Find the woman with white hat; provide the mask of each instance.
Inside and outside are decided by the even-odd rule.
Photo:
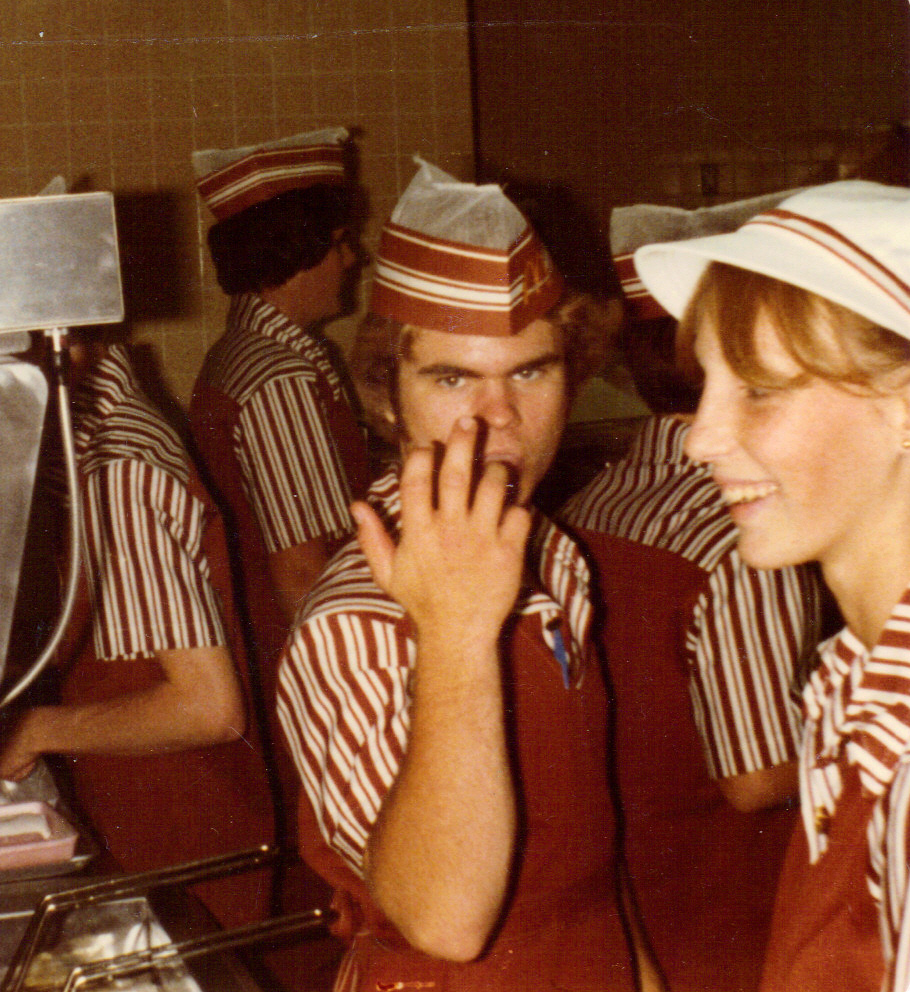
[[[821,646],[821,661],[804,691],[805,728],[799,766],[803,826],[793,836],[781,880],[761,986],[767,992],[823,990],[906,990],[910,979],[910,924],[907,851],[910,838],[910,334],[910,190],[862,182],[842,182],[802,191],[729,234],[639,249],[635,264],[649,291],[681,321],[680,340],[705,373],[703,394],[687,445],[688,455],[710,465],[739,531],[739,553],[755,568],[773,568],[817,560],[847,623],[844,631]]]

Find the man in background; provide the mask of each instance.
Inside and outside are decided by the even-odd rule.
[[[357,188],[348,175],[347,131],[334,127],[256,146],[194,153],[198,191],[217,218],[207,237],[219,284],[231,298],[225,333],[208,353],[193,392],[189,415],[196,445],[237,537],[238,565],[268,700],[273,697],[275,660],[297,608],[339,542],[353,530],[348,504],[366,489],[366,449],[344,373],[323,334],[324,324],[353,308],[353,295],[361,261],[357,230]]]

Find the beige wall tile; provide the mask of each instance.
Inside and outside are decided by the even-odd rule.
[[[372,212],[365,234],[372,247],[382,221],[413,172],[412,151],[437,156],[470,176],[471,153],[468,48],[465,0],[301,0],[290,5],[258,0],[25,0],[11,4],[14,15],[0,20],[0,196],[33,194],[59,171],[77,189],[113,189],[122,218],[130,312],[132,334],[158,358],[163,381],[180,403],[185,403],[205,351],[222,332],[227,302],[217,285],[203,242],[211,218],[196,196],[190,158],[193,148],[228,147],[337,123],[359,129],[362,181],[368,186]],[[334,324],[330,333],[346,345],[356,325],[356,316]],[[434,115],[443,103],[451,120],[439,127]],[[446,76],[434,77],[434,56]]]
[[[25,131],[25,126],[0,126],[0,169],[27,170]],[[8,190],[0,190],[0,196],[14,195]]]
[[[27,151],[27,160],[30,166],[29,186],[21,191],[20,195],[35,195],[56,175],[60,174],[66,178],[70,171],[70,155],[68,127],[64,124],[28,125],[25,130],[25,143]]]
[[[0,127],[24,124],[26,119],[24,105],[25,80],[20,79],[8,80],[0,78]]]

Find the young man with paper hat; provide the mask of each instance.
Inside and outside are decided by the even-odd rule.
[[[556,453],[571,398],[602,357],[612,332],[591,300],[566,291],[535,233],[497,186],[474,187],[423,162],[382,233],[369,315],[361,326],[351,361],[368,403],[398,434],[403,463],[373,485],[367,502],[354,505],[359,537],[340,551],[315,588],[285,652],[280,672],[279,711],[305,790],[326,838],[365,882],[374,905],[339,974],[336,989],[458,989],[462,992],[553,987],[589,992],[634,988],[634,975],[616,897],[614,798],[607,778],[608,707],[601,669],[588,641],[588,570],[573,542],[530,508],[534,490]]]
[[[194,153],[198,190],[218,221],[207,235],[220,286],[231,296],[226,332],[209,352],[194,389],[190,417],[196,444],[238,537],[238,561],[268,696],[273,696],[275,660],[295,611],[336,545],[353,527],[347,504],[367,486],[365,438],[357,422],[341,371],[320,328],[348,308],[359,266],[359,249],[354,231],[356,187],[346,173],[347,131],[333,127],[256,146]]]
[[[247,643],[261,683],[283,811],[279,839],[290,856],[296,844],[346,891],[357,887],[343,863],[324,847],[307,805],[298,809],[299,781],[282,743],[274,706],[277,660],[296,610],[337,545],[354,529],[348,505],[367,488],[367,446],[341,366],[321,331],[325,323],[352,309],[361,260],[357,232],[360,191],[349,176],[351,150],[345,128],[329,128],[250,147],[197,152],[194,156],[198,190],[217,218],[207,237],[220,286],[231,298],[226,331],[209,352],[195,385],[189,413],[195,442],[233,539],[232,558],[249,624]],[[328,896],[318,878],[292,856],[281,876],[282,908],[296,909]],[[293,976],[296,966],[292,949],[285,955],[271,956],[267,965],[282,977]]]
[[[676,992],[745,992],[758,986],[780,866],[797,817],[795,805],[783,806],[798,793],[796,772],[801,726],[796,692],[821,633],[821,593],[815,572],[804,566],[761,572],[747,566],[738,553],[736,529],[709,470],[687,458],[683,450],[694,406],[685,405],[696,392],[675,361],[676,322],[647,291],[635,273],[632,252],[642,244],[732,230],[753,214],[777,204],[785,193],[694,211],[645,204],[613,210],[610,242],[628,304],[624,343],[637,382],[657,415],[646,421],[625,457],[605,467],[559,514],[590,552],[600,573],[605,622],[601,630],[616,700],[617,768],[625,815],[625,851],[645,927],[669,987]]]

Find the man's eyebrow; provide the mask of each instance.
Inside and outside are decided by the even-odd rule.
[[[423,366],[417,370],[417,374],[421,376],[440,377],[446,377],[450,376],[457,377],[482,378],[478,372],[459,366],[442,363],[436,363]]]
[[[560,354],[556,352],[550,352],[536,358],[523,362],[509,370],[508,375],[512,375],[518,372],[527,371],[534,371],[554,364],[558,364],[564,362],[564,357]]]
[[[445,363],[435,363],[418,368],[417,374],[422,376],[437,377],[453,376],[471,378],[484,378],[483,374],[472,369]],[[503,375],[510,376],[523,371],[532,371],[554,364],[560,363],[564,360],[562,355],[556,352],[548,352],[548,353],[521,363],[507,370]]]

